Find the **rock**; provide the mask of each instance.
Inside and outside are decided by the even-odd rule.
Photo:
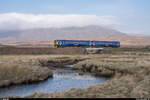
[[[85,51],[86,54],[96,54],[103,53],[103,48],[86,48]]]

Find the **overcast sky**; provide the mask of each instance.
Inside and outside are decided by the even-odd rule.
[[[150,27],[149,29],[150,23],[150,0],[0,0],[0,30],[4,30],[9,29],[9,30],[22,29],[45,27],[61,27],[76,26],[97,25],[107,26],[110,27],[115,28],[123,32],[134,33],[149,35],[150,35]]]

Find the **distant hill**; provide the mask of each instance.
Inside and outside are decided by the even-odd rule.
[[[123,37],[128,35],[126,34],[116,30],[103,27],[99,26],[86,26],[84,27],[75,27],[59,28],[48,28],[42,29],[44,28],[38,29],[31,29],[27,30],[19,31],[20,33],[17,32],[16,35],[11,36],[7,37],[0,38],[0,41],[51,41],[57,39],[83,39],[92,38],[111,37]],[[8,30],[7,33],[8,35]],[[11,31],[13,32],[15,31]],[[16,33],[12,33],[14,34]]]
[[[0,47],[12,47],[10,46],[17,47],[15,46],[24,47],[51,47],[54,45],[53,40],[58,39],[68,39],[66,40],[72,39],[76,39],[81,40],[79,39],[86,40],[91,40],[110,41],[119,41],[121,42],[121,46],[132,46],[130,47],[136,46],[141,47],[146,46],[150,46],[150,37],[138,36],[128,35],[122,32],[116,30],[103,27],[99,26],[88,26],[84,27],[76,27],[58,28],[54,28],[36,29],[32,29],[19,31],[7,31],[7,34],[11,34],[9,33],[13,32],[13,35],[8,36],[8,35],[1,37],[0,38],[0,43],[1,41]]]

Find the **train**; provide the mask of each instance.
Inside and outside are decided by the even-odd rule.
[[[118,41],[96,41],[82,40],[54,40],[54,47],[58,47],[56,48],[63,47],[120,47],[120,42]]]

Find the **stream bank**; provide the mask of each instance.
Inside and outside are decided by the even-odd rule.
[[[102,77],[96,77],[92,75],[89,73],[85,73],[81,75],[79,72],[80,71],[76,71],[71,69],[68,69],[73,67],[73,65],[67,65],[68,68],[59,68],[55,67],[49,66],[50,69],[53,73],[53,78],[47,78],[49,79],[35,84],[17,85],[5,88],[0,89],[0,97],[23,97],[29,95],[31,95],[37,93],[59,93],[64,92],[68,90],[83,88],[85,88],[91,86],[105,83],[109,79]]]
[[[139,98],[150,97],[150,85],[149,87],[150,81],[150,69],[149,65],[150,65],[149,61],[150,59],[149,54],[148,52],[146,56],[145,54],[147,53],[139,52],[132,53],[130,52],[126,52],[125,54],[99,55],[90,55],[91,59],[86,60],[82,61],[79,62],[74,65],[74,70],[81,70],[84,72],[97,73],[98,76],[104,76],[111,77],[111,79],[103,84],[93,85],[95,86],[90,86],[86,88],[78,89],[71,89],[65,92],[48,94],[50,93],[34,93],[33,95],[25,96],[28,98],[38,98],[36,97],[45,98],[77,98],[75,97],[82,98],[108,98],[114,98],[112,97],[124,98],[128,97],[135,98]]]

